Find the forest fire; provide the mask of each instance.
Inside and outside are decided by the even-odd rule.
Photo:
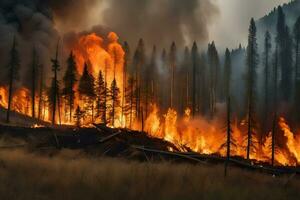
[[[177,68],[177,52],[175,43],[173,41],[168,57],[163,50],[161,61],[156,56],[156,49],[154,45],[150,61],[146,65],[146,59],[144,41],[140,39],[133,57],[131,58],[128,44],[120,45],[117,33],[111,32],[106,36],[101,36],[95,33],[85,34],[79,36],[68,49],[70,53],[67,60],[62,81],[58,80],[57,74],[60,70],[58,46],[56,52],[56,57],[51,60],[53,76],[50,88],[43,88],[43,75],[39,79],[40,84],[37,88],[35,82],[32,83],[32,88],[20,87],[14,90],[10,102],[8,86],[0,86],[0,106],[14,111],[37,119],[55,124],[83,127],[91,126],[95,123],[100,123],[112,128],[126,128],[146,132],[150,137],[157,138],[170,142],[183,152],[190,150],[201,154],[215,154],[224,157],[228,154],[259,162],[268,163],[272,165],[297,166],[300,162],[300,137],[292,132],[291,128],[283,117],[274,119],[273,130],[269,127],[264,130],[255,122],[260,119],[252,114],[253,95],[249,95],[246,102],[250,107],[246,109],[247,117],[237,117],[235,112],[231,117],[229,100],[223,100],[230,96],[230,80],[231,64],[230,51],[226,49],[224,65],[225,65],[224,86],[217,81],[221,76],[217,72],[219,65],[218,54],[214,41],[209,45],[207,58],[210,66],[213,70],[200,72],[195,67],[203,65],[205,58],[200,59],[197,45],[195,42],[190,53],[186,47],[182,66]],[[247,91],[254,90],[251,70],[247,79]],[[225,117],[225,109],[216,104],[224,105],[225,101],[229,108]],[[158,73],[158,59],[161,64],[162,75]],[[36,62],[34,56],[32,73],[35,73]],[[268,122],[262,120],[266,127]],[[31,126],[35,129],[39,124]],[[235,117],[234,124],[230,121]],[[279,80],[275,79],[276,85]],[[275,131],[278,125],[279,130]],[[231,146],[230,151],[227,146]]]

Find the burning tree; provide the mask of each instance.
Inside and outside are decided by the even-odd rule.
[[[114,79],[111,84],[111,86],[108,95],[109,100],[111,103],[109,111],[109,115],[111,119],[111,122],[112,126],[115,126],[115,117],[119,115],[118,111],[121,105],[120,98],[120,89],[118,88],[116,80]]]
[[[257,78],[256,70],[258,62],[257,44],[256,39],[256,26],[253,18],[252,18],[250,23],[249,30],[248,42],[247,53],[247,61],[246,59],[247,67],[247,77],[246,81],[247,87],[247,103],[248,107],[247,114],[247,136],[248,134],[247,141],[247,158],[249,161],[250,157],[250,152],[252,144],[252,137],[255,132],[255,117],[254,112],[255,108],[256,86],[256,76]]]
[[[91,120],[93,123],[94,119],[94,98],[96,97],[95,90],[95,81],[93,75],[89,72],[87,63],[85,63],[84,66],[83,74],[82,75],[79,82],[78,91],[80,96],[80,100],[81,100],[84,106],[83,106],[85,111],[89,113],[91,117]]]
[[[106,106],[107,90],[105,81],[101,69],[98,75],[98,78],[96,82],[96,97],[97,95],[96,102],[96,107],[97,111],[96,116],[101,118],[101,121],[104,122],[106,121]]]
[[[66,104],[68,105],[69,115],[69,120],[71,123],[72,117],[72,112],[74,108],[75,94],[75,90],[74,88],[77,82],[77,78],[78,74],[74,53],[72,52],[71,52],[67,60],[67,69],[63,78],[64,86],[63,93],[65,100]]]

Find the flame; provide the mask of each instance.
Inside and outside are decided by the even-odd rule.
[[[150,112],[145,119],[145,130],[150,137],[160,138],[173,144],[181,151],[187,151],[191,150],[203,154],[214,154],[222,156],[226,156],[226,133],[225,122],[222,116],[214,119],[207,119],[203,116],[191,117],[191,108],[186,108],[183,116],[178,115],[176,110],[169,108],[165,114],[161,113],[156,104],[150,105]],[[125,53],[118,41],[118,37],[116,33],[112,32],[105,37],[101,37],[94,33],[83,35],[79,38],[72,48],[76,61],[79,74],[82,75],[84,63],[88,63],[90,72],[96,80],[101,69],[101,71],[106,79],[107,87],[115,79],[120,90],[120,101],[125,100],[123,92],[124,82],[124,59]],[[294,166],[300,163],[300,137],[293,133],[290,127],[284,118],[279,118],[279,126],[280,130],[276,136],[276,140],[284,141],[275,145],[275,165]],[[247,139],[246,127],[247,123],[245,119],[240,121],[236,119],[232,124],[231,144],[232,143],[230,155],[246,158]],[[252,134],[252,142],[250,158],[255,161],[266,162],[271,163],[272,155],[272,134],[269,132],[260,144],[256,134]],[[12,110],[26,115],[31,116],[31,107],[32,101],[29,89],[22,87],[13,91],[11,106]],[[35,99],[36,116],[41,114],[40,119],[46,121],[50,121],[51,115],[48,103],[47,95],[43,94],[41,97],[37,95]],[[129,116],[122,112],[122,107],[116,107],[115,124],[108,123],[109,127],[128,127]],[[61,113],[59,121],[63,124],[74,125],[76,121],[66,114],[63,99],[59,106],[59,113]],[[3,85],[0,89],[0,107],[8,108],[8,87]],[[76,95],[73,113],[77,107],[83,108],[86,106],[84,101],[80,99],[77,90],[78,86],[75,86]],[[93,119],[85,116],[82,120],[83,122],[82,126],[89,127],[94,122],[101,122],[100,118]],[[133,119],[131,126],[136,130],[141,130],[141,122],[137,120]],[[111,107],[113,103],[108,100],[107,107]],[[92,115],[92,111],[88,110],[86,115]],[[42,127],[36,124],[31,127],[33,128]],[[170,151],[175,151],[175,148],[169,148]],[[44,103],[40,104],[42,98]]]
[[[118,42],[118,37],[116,33],[110,32],[105,39],[94,33],[84,35],[79,38],[78,43],[74,45],[73,50],[75,57],[79,74],[81,75],[83,71],[83,67],[85,62],[89,64],[90,68],[90,72],[96,80],[100,71],[101,71],[105,77],[107,86],[109,88],[114,78],[117,82],[117,86],[120,90],[121,101],[125,100],[123,92],[124,60],[125,53],[122,47]],[[126,116],[122,115],[120,107],[116,108],[115,122],[114,127],[125,127]],[[84,102],[79,100],[80,98],[76,92],[76,97],[75,108],[78,104],[81,107],[85,107]],[[89,124],[93,121],[85,119],[85,125]],[[107,102],[107,107],[111,106],[113,102]],[[65,119],[63,123],[72,123]],[[112,123],[108,125],[112,127]],[[94,120],[99,122],[99,119]],[[74,114],[75,107],[73,112]]]
[[[300,146],[299,148],[300,143],[299,139],[295,138],[293,131],[292,133],[289,126],[286,122],[284,118],[281,117],[279,120],[279,125],[285,136],[287,140],[286,144],[288,149],[292,156],[296,159],[297,163],[297,165],[300,161]]]

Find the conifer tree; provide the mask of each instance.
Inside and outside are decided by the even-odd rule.
[[[42,118],[42,112],[43,104],[45,108],[44,90],[44,67],[41,63],[38,68],[39,68],[39,96],[38,113],[38,119],[41,120]]]
[[[58,76],[58,72],[60,69],[60,65],[58,59],[58,55],[59,41],[57,44],[55,59],[51,59],[52,65],[52,70],[54,74],[54,78],[53,76],[50,92],[50,97],[51,101],[50,105],[52,106],[52,122],[53,126],[56,122],[55,120],[56,114],[56,110],[57,104],[59,108],[58,102],[59,96],[59,89]]]
[[[248,132],[247,141],[247,158],[249,161],[250,157],[251,150],[252,144],[252,137],[255,132],[255,118],[254,114],[255,110],[256,85],[256,70],[258,63],[257,43],[256,34],[256,27],[253,17],[250,22],[248,39],[247,56],[246,60],[247,68],[247,77],[246,81],[247,91],[247,104],[248,108],[247,112],[247,134]]]
[[[210,110],[211,116],[215,116],[214,115],[216,111],[216,105],[218,94],[220,91],[218,85],[219,77],[219,58],[217,50],[214,42],[213,41],[210,45],[209,43],[208,52],[208,61],[210,76],[209,75],[210,83]]]
[[[91,116],[93,122],[94,120],[94,99],[96,95],[95,92],[95,81],[93,75],[89,72],[87,63],[85,63],[83,73],[80,79],[78,89],[79,94],[85,105],[85,112],[89,110],[91,111]]]
[[[36,88],[38,77],[38,68],[39,64],[38,63],[38,58],[37,53],[35,48],[33,48],[32,54],[32,58],[30,66],[30,75],[29,77],[31,81],[31,86],[30,84],[31,92],[31,108],[32,118],[35,118],[35,106],[36,92]]]
[[[172,108],[173,108],[174,104],[174,100],[175,78],[176,63],[177,57],[177,53],[176,46],[175,42],[173,42],[170,48],[169,58],[170,72],[170,102],[169,107]]]
[[[127,72],[130,65],[130,60],[131,62],[130,58],[131,56],[129,44],[125,41],[124,44],[123,49],[124,47],[125,55],[124,60],[123,77],[123,86],[122,91],[123,89],[122,104],[122,116],[124,116],[125,112],[126,99],[125,97],[127,86],[126,87],[127,83]],[[125,126],[126,128],[126,123]]]
[[[279,58],[278,51],[278,47],[276,44],[276,47],[274,55],[273,74],[273,107],[274,113],[272,127],[272,136],[271,155],[271,160],[272,166],[274,166],[275,154],[275,145],[276,141],[277,123],[278,118],[277,114],[278,98],[278,72]]]
[[[230,95],[231,83],[231,72],[232,68],[231,59],[231,54],[228,48],[227,48],[225,52],[225,61],[224,66],[225,76],[224,80],[225,80],[224,88],[225,86],[225,95],[227,99]]]
[[[133,121],[135,112],[138,112],[135,110],[136,106],[136,100],[135,96],[137,91],[136,90],[135,85],[136,87],[135,80],[133,77],[129,77],[127,87],[125,96],[126,100],[126,104],[125,109],[126,115],[129,116],[129,128],[132,128]]]
[[[116,80],[114,79],[111,84],[111,86],[109,92],[109,100],[111,103],[109,114],[111,119],[111,122],[112,126],[115,126],[115,119],[118,114],[117,112],[121,105],[120,98],[120,89],[118,88]]]
[[[8,67],[8,75],[9,79],[8,90],[8,106],[6,118],[6,122],[9,123],[10,121],[10,115],[12,100],[13,93],[15,85],[15,81],[19,80],[19,76],[20,62],[19,53],[17,49],[17,44],[16,37],[14,37],[13,42],[12,48],[10,52],[10,59]]]
[[[71,52],[67,60],[67,69],[63,78],[64,84],[64,96],[66,100],[69,110],[69,119],[71,122],[72,118],[72,111],[74,108],[75,92],[74,88],[77,81],[78,73],[75,58],[73,52]]]
[[[262,138],[264,133],[268,132],[267,131],[267,121],[269,110],[269,103],[270,99],[269,98],[271,94],[270,93],[271,88],[270,87],[270,69],[269,65],[270,61],[271,45],[271,36],[268,30],[265,34],[264,45],[264,92],[263,111],[263,135],[262,133],[261,136],[260,141],[262,144]]]
[[[101,118],[102,122],[105,122],[106,116],[106,110],[105,112],[106,104],[105,106],[106,102],[105,101],[107,93],[106,95],[106,92],[107,90],[103,75],[101,69],[98,75],[98,78],[96,82],[97,83],[96,87],[97,105],[97,116]]]
[[[198,48],[196,42],[193,43],[192,52],[192,77],[193,75],[192,80],[192,116],[195,117],[196,111],[196,75],[198,56]]]

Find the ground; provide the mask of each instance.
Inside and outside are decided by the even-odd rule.
[[[62,150],[54,156],[47,156],[22,150],[1,150],[0,152],[0,199],[27,200],[46,200],[54,199],[58,200],[81,199],[104,199],[108,200],[125,199],[143,200],[164,199],[162,200],[216,199],[220,200],[227,199],[233,200],[237,199],[241,200],[264,199],[280,200],[285,199],[300,199],[300,181],[297,177],[291,178],[289,176],[273,177],[272,175],[246,171],[241,169],[230,168],[228,176],[224,177],[223,165],[205,166],[201,165],[166,163],[168,162],[153,163],[130,161],[114,158],[94,157],[90,157],[78,150]]]

